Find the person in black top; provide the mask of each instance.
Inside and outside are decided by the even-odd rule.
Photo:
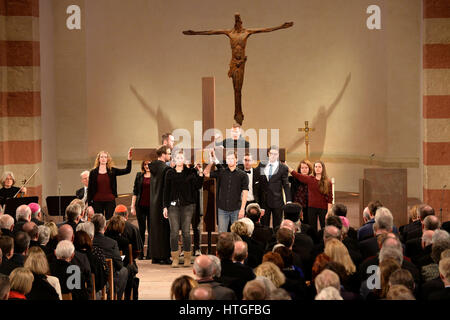
[[[145,233],[146,229],[150,232],[150,183],[151,175],[150,171],[149,166],[150,161],[144,160],[141,165],[141,171],[136,174],[133,190],[132,202],[131,209],[131,214],[137,216],[139,231],[142,243],[145,243]],[[151,237],[148,235],[147,248],[147,259],[150,259],[150,241]],[[143,258],[143,250],[140,258]]]
[[[191,261],[191,245],[190,226],[195,209],[196,195],[197,190],[203,185],[203,174],[201,166],[197,166],[198,175],[196,169],[185,167],[185,156],[181,150],[175,155],[175,168],[170,168],[166,173],[164,186],[164,207],[163,214],[166,219],[169,219],[170,229],[170,241],[172,261],[172,267],[178,267],[180,253],[178,243],[178,235],[181,227],[183,238],[184,266],[189,268]]]
[[[128,155],[127,167],[124,169],[120,169],[113,167],[112,159],[109,153],[104,151],[100,151],[97,156],[94,167],[90,172],[89,177],[87,203],[94,208],[95,213],[104,213],[107,220],[113,215],[115,207],[115,199],[117,196],[117,176],[128,174],[131,172],[132,164],[132,149],[130,148]]]
[[[22,192],[24,196],[27,192],[26,187],[19,188],[14,186],[16,180],[15,180],[13,172],[7,171],[5,172],[4,172],[0,180],[0,183],[2,187],[0,190],[0,212],[2,212],[2,207],[6,202],[7,199],[12,198],[21,190],[21,194]]]
[[[219,162],[215,156],[214,149],[211,152],[211,161],[205,169],[205,176],[207,177],[216,178],[218,183],[218,199],[217,203],[218,213],[218,232],[227,232],[229,224],[233,224],[238,218],[243,218],[245,213],[245,206],[247,199],[249,179],[246,173],[240,169],[236,167],[237,161],[237,157],[236,152],[231,151],[227,152],[226,160],[228,167],[219,167],[215,172],[210,172],[213,161],[217,164]]]

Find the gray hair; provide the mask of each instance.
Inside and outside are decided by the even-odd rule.
[[[194,260],[193,268],[195,271],[196,275],[200,278],[207,278],[212,277],[214,276],[215,266],[215,265],[212,260],[208,257],[210,263],[205,267],[200,266],[197,262],[197,259]]]
[[[40,225],[39,227],[38,225],[39,235],[38,240],[39,244],[44,246],[47,245],[48,242],[50,238],[50,228],[44,225]]]
[[[332,287],[331,286],[323,289],[316,295],[315,300],[343,300],[343,299],[339,291],[334,287]]]
[[[370,216],[370,212],[368,207],[366,207],[363,211],[363,218],[364,218],[369,221],[371,219]]]
[[[450,240],[450,234],[445,230],[439,229],[434,232],[432,239],[432,243],[435,243],[436,241],[445,240]]]
[[[382,229],[391,232],[393,228],[393,216],[389,209],[385,207],[380,207],[382,208],[377,209],[375,216],[375,221],[373,227],[374,231]]]
[[[10,230],[11,228],[14,224],[14,218],[11,216],[7,214],[3,214],[5,215],[0,216],[0,228],[2,229],[6,229]]]
[[[23,220],[30,221],[32,212],[28,205],[20,205],[16,210],[16,220],[18,221]]]
[[[217,256],[213,255],[208,255],[208,256],[211,260],[214,267],[214,272],[213,276],[217,278],[220,278],[221,274],[221,262],[219,258]]]
[[[266,295],[271,295],[269,294],[277,289],[276,287],[270,279],[264,276],[258,276],[254,279],[263,283],[264,287],[265,287]]]
[[[440,228],[440,223],[439,218],[433,215],[430,215],[426,216],[424,220],[423,219],[424,230],[436,230]]]
[[[397,248],[387,246],[383,246],[380,251],[379,256],[379,261],[380,263],[385,260],[389,258],[393,259],[398,262],[400,266],[402,265],[403,261],[403,253],[402,251],[397,249]]]
[[[77,224],[76,231],[83,231],[87,233],[91,239],[91,241],[94,237],[95,233],[95,227],[93,223],[89,221],[86,221],[82,223]]]
[[[324,269],[319,275],[318,274],[314,281],[315,286],[318,293],[325,288],[330,286],[335,288],[340,291],[340,281],[339,276],[333,271],[328,269]]]
[[[431,258],[432,258],[434,262],[438,264],[441,258],[441,253],[450,248],[450,236],[448,232],[444,230],[436,230],[433,235],[432,240],[432,247]]]
[[[90,172],[86,170],[84,171],[80,174],[80,177],[84,177],[82,176],[86,174],[89,176]]]
[[[341,240],[342,234],[341,229],[340,231],[337,227],[332,225],[329,225],[325,227],[324,229],[323,238],[325,243],[326,241],[334,238],[335,239]]]
[[[72,242],[67,240],[64,240],[59,242],[55,250],[55,254],[58,259],[70,259],[72,256],[75,250],[74,246]]]
[[[246,224],[247,228],[248,236],[251,237],[253,233],[254,229],[254,225],[253,221],[249,218],[245,217],[238,220]]]
[[[2,175],[0,180],[0,184],[4,187],[5,180],[8,178],[9,175],[12,179],[13,181],[13,185],[14,184],[16,180],[15,179],[13,172],[9,171],[5,171]]]

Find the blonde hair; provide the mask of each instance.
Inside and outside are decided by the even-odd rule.
[[[250,236],[248,230],[247,226],[244,222],[240,221],[236,221],[231,225],[230,230],[231,232],[235,233],[240,236]]]
[[[111,156],[108,152],[104,151],[101,151],[97,154],[94,166],[94,169],[99,167],[100,165],[100,158],[101,154],[106,154],[107,156],[107,165],[106,163],[107,170],[111,170],[114,164]]]
[[[34,277],[32,273],[28,268],[24,267],[18,267],[20,268],[15,268],[11,273],[9,277],[10,281],[10,289],[11,291],[15,291],[25,295],[27,294],[31,291],[34,279]]]
[[[355,274],[356,270],[356,267],[353,262],[349,254],[348,250],[342,242],[336,239],[330,239],[325,243],[325,247],[324,252],[327,256],[331,258],[331,261],[337,262],[343,265],[345,268],[347,275]]]
[[[14,176],[13,172],[9,171],[5,171],[2,175],[0,180],[0,184],[1,184],[3,188],[5,185],[5,181],[8,177],[9,175],[12,178],[13,182],[12,186],[13,185],[14,185],[16,181]]]
[[[258,266],[255,270],[255,275],[258,276],[262,276],[267,278],[272,281],[276,288],[278,288],[285,283],[286,279],[284,274],[281,271],[278,266],[271,262],[264,262]]]
[[[50,230],[50,239],[54,239],[58,234],[58,228],[54,222],[52,220],[51,222],[47,222],[43,225],[47,226]]]
[[[415,205],[411,207],[409,211],[409,218],[410,222],[414,221],[418,219],[419,219],[419,211],[420,205]]]
[[[36,273],[34,274],[47,275],[49,272],[49,266],[47,258],[45,254],[41,248],[39,247],[33,247],[29,249],[24,265],[24,267],[28,268],[31,272]]]

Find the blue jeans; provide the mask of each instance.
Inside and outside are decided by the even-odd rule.
[[[218,231],[219,233],[228,231],[228,226],[232,224],[236,221],[238,220],[239,210],[231,211],[226,211],[219,208],[218,211]]]

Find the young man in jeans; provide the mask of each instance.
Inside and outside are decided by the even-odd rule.
[[[217,165],[219,162],[215,156],[214,150],[211,153],[212,159],[204,171],[204,176],[217,179],[218,189],[217,205],[218,209],[218,225],[219,233],[228,231],[228,226],[237,220],[244,217],[245,211],[245,206],[247,199],[249,179],[246,173],[240,169],[236,167],[237,163],[237,158],[236,153],[232,151],[228,152],[226,158],[227,166],[219,166],[217,171],[210,172],[212,164],[214,161]]]

